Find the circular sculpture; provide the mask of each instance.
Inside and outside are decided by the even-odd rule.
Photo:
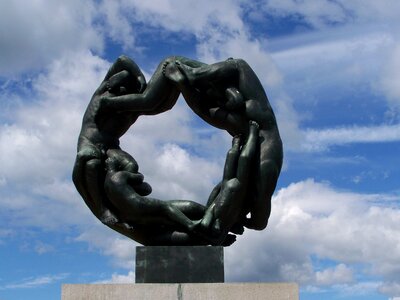
[[[261,230],[267,226],[271,208],[271,200],[282,165],[282,144],[274,114],[261,83],[249,65],[242,59],[230,59],[210,65],[179,56],[170,57],[161,62],[148,83],[137,65],[126,56],[121,56],[111,67],[90,102],[84,115],[78,142],[78,151],[73,172],[73,181],[78,191],[94,215],[107,226],[144,245],[231,245],[236,239],[236,234],[242,234],[245,228]],[[223,129],[233,136],[232,147],[227,153],[222,181],[214,187],[205,206],[192,201],[174,200],[165,201],[148,197],[152,190],[150,185],[145,181],[134,158],[119,147],[119,139],[141,115],[155,115],[171,109],[181,93],[191,109],[210,125]]]

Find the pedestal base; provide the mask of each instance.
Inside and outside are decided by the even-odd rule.
[[[223,247],[201,246],[138,246],[136,249],[136,262],[135,279],[136,283],[211,283],[224,282],[224,270]]]
[[[62,287],[62,300],[147,300],[159,299],[168,300],[223,300],[227,299],[232,300],[266,300],[299,300],[297,284],[288,283],[200,283],[198,284],[87,284],[64,284]]]

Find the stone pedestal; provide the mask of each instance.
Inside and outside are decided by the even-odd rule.
[[[224,282],[224,272],[223,247],[199,246],[140,246],[136,248],[136,283],[211,283]]]
[[[61,300],[151,300],[155,299],[172,300],[252,300],[298,300],[298,285],[291,283],[224,283],[223,247],[197,246],[184,247],[180,246],[170,246],[166,247],[159,246],[155,247],[136,247],[136,284],[63,284]]]
[[[202,283],[198,284],[86,284],[64,284],[62,287],[62,300],[153,300],[155,299],[170,300],[236,300],[299,300],[297,284],[287,283]]]

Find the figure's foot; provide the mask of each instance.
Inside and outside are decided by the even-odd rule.
[[[176,63],[165,62],[163,65],[163,69],[162,71],[165,77],[169,79],[175,83],[179,85],[183,84],[184,83],[186,79],[178,67]]]
[[[114,225],[124,230],[133,230],[134,228],[130,225],[128,223],[122,222],[117,222],[119,223],[115,223]]]
[[[115,215],[109,210],[107,210],[109,209],[105,210],[99,218],[102,223],[106,225],[115,225],[119,221]]]
[[[191,86],[192,84],[193,86],[195,79],[194,68],[191,67],[181,63],[182,62],[176,61],[175,64],[177,67],[186,78]]]
[[[237,135],[235,135],[232,140],[232,148],[240,148],[241,140],[241,135],[239,134]]]
[[[253,127],[257,129],[259,129],[259,124],[255,121],[251,120],[250,119],[249,124],[252,129]]]
[[[252,134],[254,135],[258,135],[259,128],[259,124],[256,122],[252,120],[250,120],[249,123],[250,128],[249,130],[249,134],[252,135]]]

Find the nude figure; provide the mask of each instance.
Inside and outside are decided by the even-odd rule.
[[[194,63],[187,63],[181,60],[169,63],[164,68],[164,75],[175,83],[194,112],[211,125],[226,130],[233,136],[241,134],[245,139],[249,132],[249,120],[255,121],[259,126],[259,144],[255,167],[249,171],[250,181],[244,213],[250,212],[250,218],[243,219],[243,223],[247,228],[262,230],[267,226],[271,208],[271,198],[276,186],[277,180],[281,170],[283,155],[282,144],[274,114],[264,90],[256,74],[244,60],[238,59],[228,59],[228,60],[210,65],[201,65],[193,68]]]
[[[249,171],[254,168],[254,160],[257,149],[258,135],[258,124],[250,120],[250,131],[246,141],[241,149],[241,136],[234,136],[232,143],[232,148],[228,151],[224,168],[223,179],[216,191],[212,191],[217,194],[211,196],[211,203],[209,203],[206,211],[201,221],[200,225],[202,229],[211,234],[221,241],[223,241],[226,235],[235,226],[241,226],[240,222],[245,216],[243,213],[246,203],[247,190],[249,185]],[[242,232],[236,232],[241,234]]]
[[[111,67],[99,87],[95,92],[87,108],[83,118],[82,126],[78,141],[77,154],[72,177],[75,185],[84,200],[95,216],[108,225],[113,225],[118,223],[118,219],[110,209],[111,205],[104,195],[104,162],[106,159],[106,151],[109,149],[119,149],[119,139],[137,119],[139,114],[126,113],[122,114],[106,111],[101,108],[101,100],[103,95],[107,95],[116,89],[112,84],[114,83],[120,87],[117,91],[141,93],[146,87],[145,78],[137,65],[127,57],[121,56]],[[123,79],[130,79],[131,84],[122,85]]]
[[[141,115],[148,115],[157,114],[169,109],[174,105],[179,95],[179,91],[162,73],[163,66],[174,59],[167,59],[161,63],[147,85],[144,77],[138,66],[129,58],[122,56],[115,62],[94,94],[84,115],[78,142],[78,151],[73,172],[73,182],[84,200],[95,216],[105,224],[117,231],[133,239],[143,241],[148,244],[153,243],[168,244],[174,236],[182,245],[191,239],[186,235],[170,228],[164,232],[158,228],[153,229],[158,235],[152,240],[148,233],[150,228],[143,229],[140,223],[134,230],[135,222],[124,214],[123,210],[117,200],[107,197],[111,194],[116,197],[116,193],[110,184],[106,184],[108,189],[108,194],[105,190],[106,177],[108,176],[107,183],[119,184],[123,180],[136,182],[134,189],[138,198],[148,195],[151,191],[151,187],[147,184],[133,179],[133,174],[137,172],[137,164],[131,156],[119,148],[119,139]],[[153,199],[159,207],[165,208],[166,218],[180,224],[183,230],[191,230],[191,224],[188,220],[182,221],[184,217],[178,207],[182,208],[187,213],[191,208],[198,213],[200,204],[186,202],[177,204],[173,202],[165,206]],[[112,173],[114,169],[110,167],[113,161],[125,166],[118,182],[112,176],[106,175],[105,167],[109,168],[108,172]],[[131,101],[127,101],[125,93],[133,95],[136,100],[132,106]],[[127,183],[125,189],[131,188]],[[141,176],[137,173],[136,179]],[[201,207],[204,214],[205,208]],[[141,215],[136,212],[135,216]],[[199,214],[198,219],[203,216]]]
[[[106,152],[108,157],[105,162],[107,172],[105,178],[104,186],[107,197],[119,213],[119,219],[132,227],[132,235],[134,235],[136,240],[146,245],[156,244],[161,245],[205,244],[209,243],[207,239],[202,238],[194,232],[195,227],[201,222],[192,220],[199,220],[203,217],[205,210],[204,206],[195,202],[186,200],[176,200],[164,201],[154,198],[144,197],[149,189],[148,184],[143,181],[144,179],[143,175],[138,172],[138,165],[132,156],[121,150],[111,149]]]

